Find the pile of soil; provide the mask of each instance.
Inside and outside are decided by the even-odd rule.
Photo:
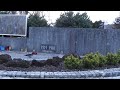
[[[7,67],[2,64],[0,64],[0,70],[14,71],[39,71],[52,72],[61,71],[65,72],[70,71],[81,71],[94,70],[99,70],[111,68],[116,68],[120,67],[120,65],[116,66],[112,66],[111,64],[111,66],[99,67],[92,69],[82,69],[78,70],[77,68],[77,70],[73,70],[67,69],[63,66],[65,65],[61,65],[60,67],[60,65],[57,67],[50,65],[46,65],[42,67],[32,66],[28,67],[28,68],[14,67]]]
[[[50,65],[46,65],[41,67],[33,66],[29,66],[28,68],[14,67],[7,67],[3,64],[0,64],[0,70],[14,71],[43,71],[50,72],[63,71],[72,71],[68,69],[67,69],[62,65],[56,66],[58,67]]]

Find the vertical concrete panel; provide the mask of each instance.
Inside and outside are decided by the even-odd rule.
[[[76,53],[82,55],[85,53],[84,50],[85,52],[84,47],[84,32],[81,28],[81,30],[77,30],[76,33]]]
[[[116,45],[117,43],[116,48],[116,53],[119,49],[120,51],[120,30],[116,30],[116,43],[117,41]]]

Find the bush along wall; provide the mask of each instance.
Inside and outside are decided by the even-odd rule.
[[[105,56],[97,52],[95,53],[91,53],[87,54],[81,59],[77,57],[76,57],[73,55],[72,54],[65,57],[64,60],[65,67],[69,69],[78,69],[83,68],[90,69],[94,69],[98,67],[103,67],[109,65],[113,66],[120,65],[120,52],[119,50],[116,54],[110,53],[109,53]]]
[[[77,69],[81,68],[83,63],[82,62],[79,58],[74,56],[71,54],[71,55],[66,57],[64,60],[65,67],[69,69]]]

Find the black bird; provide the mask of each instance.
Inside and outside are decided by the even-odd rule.
[[[24,56],[28,56],[30,59],[33,55],[37,55],[37,52],[32,52],[31,54],[27,54]]]
[[[28,56],[30,58],[34,55],[32,54],[27,54],[24,56]]]

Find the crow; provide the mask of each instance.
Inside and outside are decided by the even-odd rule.
[[[32,52],[31,54],[27,54],[24,56],[28,56],[30,59],[33,55],[37,55],[37,53],[36,52]]]
[[[28,56],[30,58],[34,55],[32,54],[27,54],[24,56]]]

